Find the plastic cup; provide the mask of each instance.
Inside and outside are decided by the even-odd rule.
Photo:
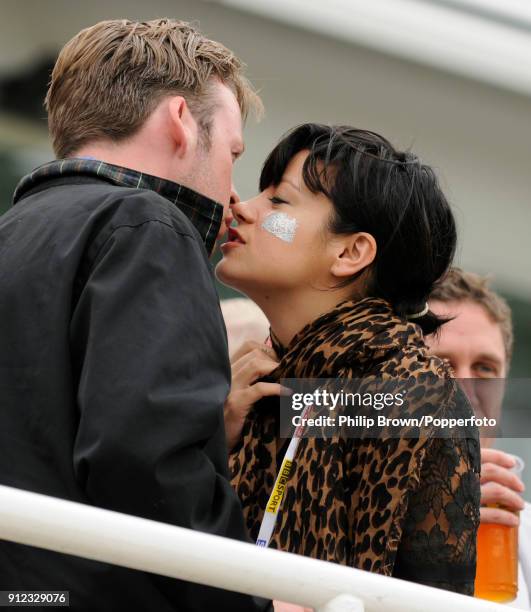
[[[512,601],[516,598],[518,589],[518,527],[511,527],[495,524],[485,524],[481,523],[478,531],[477,546],[477,564],[475,584],[475,596],[484,599],[500,603],[506,603]],[[515,460],[517,464],[510,470],[520,476],[525,466],[524,462],[519,456],[511,455]],[[501,507],[499,504],[491,507]]]

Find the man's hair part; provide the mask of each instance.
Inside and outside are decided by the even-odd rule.
[[[200,129],[200,136],[204,145],[208,146],[212,115],[215,108],[215,97],[211,92],[216,78],[232,90],[237,100],[244,121],[251,110],[260,115],[262,111],[261,100],[243,74],[244,64],[222,44],[207,38],[189,23],[170,19],[160,19],[146,22],[119,20],[103,21],[81,31],[62,48],[53,70],[45,102],[54,150],[57,158],[69,157],[87,143],[102,140],[121,141],[135,134],[165,96],[183,95]]]

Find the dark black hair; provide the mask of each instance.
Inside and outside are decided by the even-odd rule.
[[[368,295],[384,298],[389,301],[398,315],[405,317],[422,311],[436,281],[442,277],[451,264],[455,253],[457,237],[455,219],[432,168],[422,163],[412,153],[398,151],[383,137],[373,132],[345,126],[331,126],[309,123],[298,126],[287,133],[266,159],[260,178],[260,191],[279,184],[290,160],[301,150],[310,151],[303,167],[303,179],[310,192],[325,194],[333,203],[334,213],[330,221],[330,231],[337,234],[368,232],[376,239],[377,251],[375,261],[371,264],[367,289]],[[428,311],[427,315],[413,319],[426,334],[434,333],[446,320]],[[347,280],[346,285],[362,274],[364,270]]]

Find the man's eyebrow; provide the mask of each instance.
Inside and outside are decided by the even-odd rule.
[[[477,360],[485,360],[490,361],[497,365],[501,366],[503,362],[501,358],[496,355],[492,353],[481,353],[477,358]]]

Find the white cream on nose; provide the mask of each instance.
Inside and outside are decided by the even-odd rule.
[[[267,215],[261,226],[264,229],[273,235],[282,240],[289,243],[293,242],[295,236],[297,225],[297,220],[288,216],[286,213],[280,212],[272,212]]]

